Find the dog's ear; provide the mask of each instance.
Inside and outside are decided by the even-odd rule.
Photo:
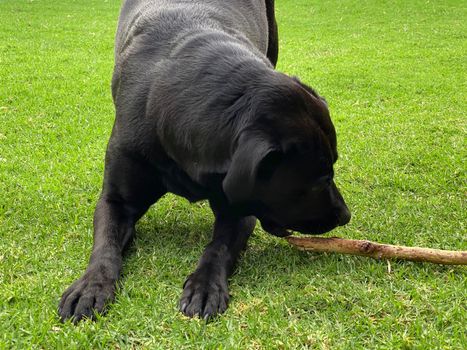
[[[248,199],[252,193],[255,183],[260,175],[263,178],[267,177],[273,162],[275,162],[277,157],[273,156],[279,152],[272,143],[264,136],[259,134],[245,133],[239,139],[236,150],[233,155],[229,169],[223,181],[223,189],[230,203],[238,203]]]

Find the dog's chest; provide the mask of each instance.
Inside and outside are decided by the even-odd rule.
[[[222,180],[225,174],[212,174],[203,176],[200,182],[192,180],[188,174],[184,171],[173,161],[168,161],[158,168],[159,174],[168,192],[170,192],[183,197],[192,202],[194,202],[219,196],[222,192]]]

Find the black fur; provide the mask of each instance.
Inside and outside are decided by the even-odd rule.
[[[134,224],[164,193],[171,192],[194,201],[208,199],[215,215],[213,238],[200,260],[197,269],[186,280],[180,304],[181,311],[188,316],[210,317],[225,311],[228,303],[227,279],[258,218],[265,230],[279,236],[287,235],[289,229],[307,233],[323,233],[348,222],[350,214],[333,181],[333,164],[337,158],[336,137],[326,103],[316,92],[299,81],[274,70],[278,52],[277,28],[274,16],[274,1],[242,0],[159,0],[155,1],[127,0],[122,7],[116,38],[114,75],[112,81],[112,92],[116,110],[116,117],[106,154],[103,190],[94,214],[94,245],[89,265],[83,276],[66,290],[58,309],[62,320],[70,318],[76,321],[102,311],[106,303],[114,298],[115,286],[121,271],[123,251],[134,235]]]

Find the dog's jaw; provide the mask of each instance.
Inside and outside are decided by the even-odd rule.
[[[264,230],[269,233],[275,236],[280,237],[285,237],[291,235],[291,232],[285,228],[278,225],[270,221],[260,219],[261,225]]]

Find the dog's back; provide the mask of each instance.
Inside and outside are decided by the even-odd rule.
[[[117,124],[121,125],[121,130],[133,130],[131,135],[122,136],[119,140],[147,139],[148,126],[128,127],[129,119],[141,121],[143,115],[151,115],[150,129],[154,131],[154,136],[165,145],[165,151],[181,164],[190,164],[199,157],[209,159],[196,161],[196,171],[185,168],[195,179],[207,161],[207,167],[225,171],[225,160],[230,149],[230,140],[235,133],[228,125],[224,126],[218,117],[228,111],[229,104],[243,91],[245,82],[236,80],[233,73],[243,80],[248,80],[265,68],[272,66],[266,56],[268,49],[268,22],[265,2],[258,0],[209,0],[201,1],[179,0],[155,0],[151,1],[127,0],[122,9],[116,38],[115,55],[115,65],[112,88],[117,111]],[[214,147],[209,143],[213,138],[210,132],[219,137],[219,130],[226,134],[223,147]],[[172,140],[173,130],[177,130],[177,140]],[[242,69],[252,70],[252,73],[238,73]],[[185,161],[181,157],[188,157],[191,162]],[[140,135],[133,135],[137,129]],[[206,100],[212,98],[213,104]]]
[[[179,41],[191,33],[195,34],[201,29],[223,30],[242,40],[246,40],[262,53],[266,54],[268,43],[268,20],[266,16],[265,1],[261,0],[168,0],[127,0],[121,10],[116,38],[115,52],[117,62],[120,62],[126,50],[135,50],[139,43],[145,46],[150,45],[152,49],[159,49],[162,56],[169,53],[171,48]]]

